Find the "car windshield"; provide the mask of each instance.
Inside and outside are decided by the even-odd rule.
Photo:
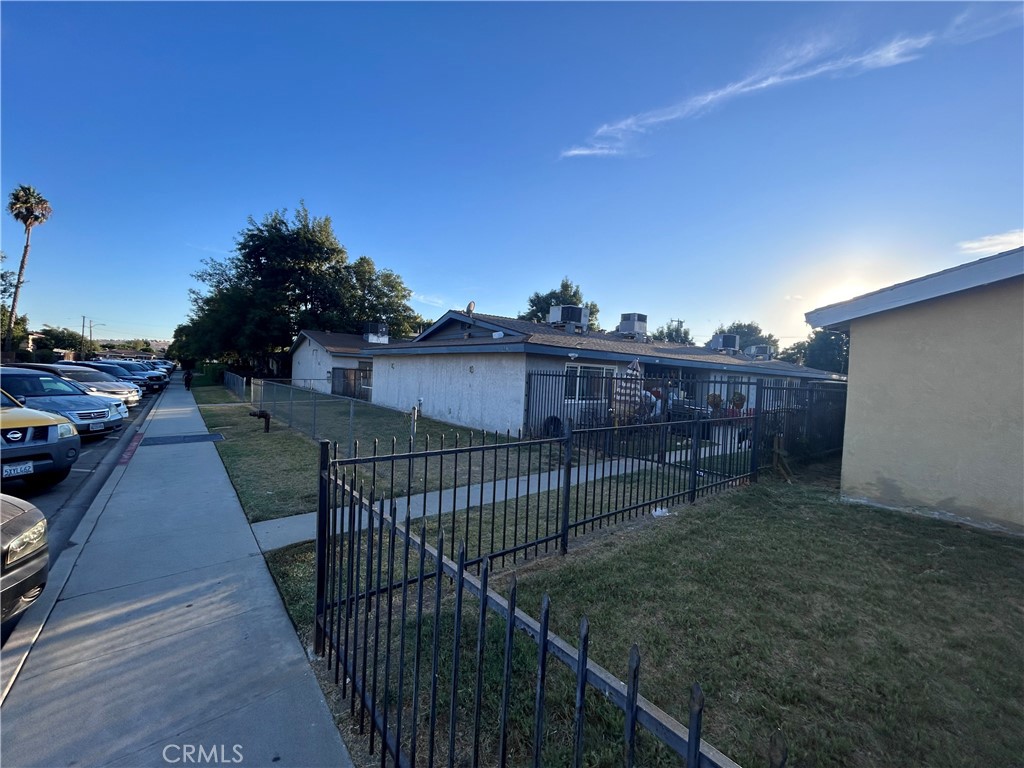
[[[37,375],[14,375],[8,374],[4,376],[4,387],[8,392],[16,397],[21,396],[32,397],[81,395],[83,393],[71,384],[54,375],[43,373]]]
[[[132,373],[118,365],[110,364],[104,364],[102,370],[108,372],[116,377],[132,376]]]
[[[65,377],[81,382],[113,382],[117,381],[116,377],[109,374],[94,370],[88,369],[76,370],[65,371]]]

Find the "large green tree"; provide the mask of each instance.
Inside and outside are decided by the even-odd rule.
[[[574,284],[567,276],[562,279],[559,287],[542,294],[538,292],[533,293],[527,300],[527,310],[518,315],[518,319],[540,322],[547,322],[549,317],[549,311],[552,306],[577,306],[586,307],[589,312],[588,328],[596,331],[599,327],[598,320],[599,308],[595,301],[585,302],[580,285]]]
[[[250,216],[247,227],[237,235],[235,254],[223,261],[207,260],[194,277],[206,286],[206,291],[191,291],[192,311],[188,322],[175,331],[173,355],[185,359],[215,358],[258,368],[266,368],[271,355],[288,349],[300,330],[328,330],[351,333],[361,333],[366,322],[386,322],[392,335],[400,335],[423,321],[407,304],[412,294],[393,271],[379,270],[367,256],[349,264],[346,251],[333,231],[330,217],[313,217],[303,203],[290,218],[285,210],[272,212],[258,222]]]
[[[13,348],[14,328],[17,317],[17,307],[29,255],[31,231],[36,226],[46,222],[52,214],[52,208],[48,200],[31,186],[20,185],[10,193],[7,209],[9,213],[25,228],[25,243],[16,280],[13,286],[10,308],[7,317],[4,336],[5,351],[9,357]]]
[[[60,328],[44,324],[41,336],[35,343],[39,349],[66,350],[88,355],[98,351],[98,345],[86,338],[77,332],[65,327]]]
[[[685,326],[685,320],[671,320],[666,325],[658,327],[651,335],[651,338],[660,341],[666,341],[693,346],[694,342],[692,335],[691,330]]]
[[[739,349],[742,350],[752,345],[770,345],[778,349],[779,341],[773,334],[767,333],[755,322],[742,322],[736,321],[727,326],[721,325],[715,330],[713,334],[736,334],[739,338]],[[710,340],[704,346],[710,346]]]
[[[819,329],[812,332],[805,341],[797,342],[779,353],[779,359],[821,370],[844,374],[848,374],[849,356],[849,338],[846,334]]]

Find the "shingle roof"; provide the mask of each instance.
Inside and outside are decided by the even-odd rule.
[[[356,334],[335,333],[328,331],[322,331],[302,330],[298,335],[290,350],[293,355],[304,336],[310,339],[332,354],[365,354],[364,349],[368,347],[378,347],[383,345],[367,342],[362,335]]]
[[[416,349],[425,350],[454,347],[484,348],[513,344],[533,347],[533,351],[538,352],[544,347],[571,350],[597,355],[639,358],[648,364],[666,361],[675,361],[723,369],[745,369],[780,375],[814,375],[832,378],[833,374],[779,360],[758,360],[740,353],[734,355],[703,347],[664,341],[638,341],[603,332],[573,333],[548,324],[477,313],[470,314],[452,309],[426,331],[415,341],[388,345],[386,355]],[[484,333],[463,338],[449,338],[431,339],[432,332],[452,320],[479,326]],[[506,334],[497,338],[486,331],[493,328]]]

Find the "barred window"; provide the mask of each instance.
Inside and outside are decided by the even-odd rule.
[[[602,366],[571,364],[567,364],[565,382],[565,400],[595,400],[606,396],[605,383],[611,380],[617,373],[616,368],[612,366]]]

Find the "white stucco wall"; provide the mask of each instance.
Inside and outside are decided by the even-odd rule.
[[[332,368],[358,368],[358,362],[356,358],[336,356],[332,355],[319,344],[307,338],[303,342],[298,350],[292,355],[292,367],[291,382],[296,386],[315,390],[327,394],[331,394],[332,384]]]
[[[422,398],[422,415],[451,423],[480,429],[517,432],[522,425],[525,402],[525,355],[521,353],[449,354],[394,356],[376,356],[374,362],[373,403],[408,411]]]
[[[851,327],[850,373],[841,489],[846,499],[952,517],[1024,531],[1024,316],[1024,279],[1019,278],[855,320]]]

